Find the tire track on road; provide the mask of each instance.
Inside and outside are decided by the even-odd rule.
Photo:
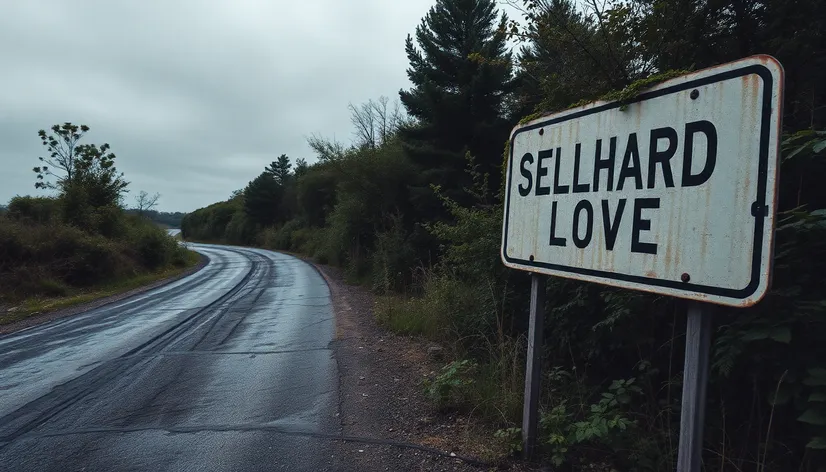
[[[97,367],[54,388],[48,393],[22,406],[16,410],[0,418],[0,424],[5,431],[10,425],[13,430],[0,435],[0,451],[18,438],[52,419],[90,394],[133,369],[142,367],[157,353],[187,334],[199,322],[204,314],[213,311],[212,316],[221,315],[227,311],[217,312],[224,305],[229,306],[244,295],[236,297],[253,279],[260,266],[259,256],[253,252],[224,248],[220,248],[225,251],[236,253],[245,257],[251,262],[250,267],[244,277],[222,296],[178,321],[172,326],[143,343],[116,358]],[[145,303],[157,303],[150,294]],[[175,296],[162,296],[159,301],[166,301]],[[141,307],[130,308],[125,315],[141,308]],[[196,286],[205,283],[209,278],[204,277]],[[255,282],[255,288],[261,283],[260,280]],[[180,295],[183,288],[175,292]],[[188,285],[190,289],[194,286]]]

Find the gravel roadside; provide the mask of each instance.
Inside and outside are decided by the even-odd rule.
[[[338,443],[338,460],[347,465],[342,470],[385,471],[435,471],[528,470],[525,464],[514,462],[488,463],[480,459],[493,445],[492,432],[471,419],[458,415],[440,414],[424,396],[420,382],[425,376],[439,369],[442,364],[428,359],[427,351],[431,344],[424,340],[393,334],[377,324],[373,315],[374,298],[367,289],[346,284],[339,269],[313,263],[329,284],[336,317],[336,337],[332,345],[338,365],[340,380],[339,385],[340,419],[343,436],[352,438]],[[362,442],[357,438],[370,438]]]

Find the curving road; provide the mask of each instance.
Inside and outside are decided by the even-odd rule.
[[[131,470],[154,471],[181,471],[340,470],[329,436],[340,433],[337,419],[338,383],[336,364],[329,346],[335,330],[328,286],[313,267],[293,257],[264,250],[207,245],[190,245],[209,258],[209,264],[199,272],[149,292],[75,316],[0,337],[0,470],[18,471]]]

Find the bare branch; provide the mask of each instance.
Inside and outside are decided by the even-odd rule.
[[[380,96],[377,102],[372,100],[368,102],[371,108],[371,112],[375,115],[375,119],[378,129],[378,133],[380,140],[379,144],[383,144],[387,142],[392,131],[389,126],[388,119],[387,106],[389,99],[385,96]]]
[[[153,195],[149,195],[148,192],[142,190],[135,198],[136,202],[136,207],[135,207],[140,215],[143,215],[144,213],[153,209],[157,206],[160,195],[158,192]]]
[[[371,148],[375,148],[377,144],[376,135],[376,118],[373,107],[373,101],[371,100],[357,107],[351,103],[347,106],[351,113],[351,121],[355,127],[356,145],[359,147],[365,146]]]

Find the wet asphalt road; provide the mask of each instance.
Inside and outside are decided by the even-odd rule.
[[[330,344],[335,330],[328,286],[314,268],[298,259],[264,250],[206,245],[191,245],[211,260],[203,270],[176,282],[111,305],[0,337],[0,470],[19,471],[191,471],[336,470],[345,468],[334,456],[333,443],[324,436],[337,434],[338,375]]]

